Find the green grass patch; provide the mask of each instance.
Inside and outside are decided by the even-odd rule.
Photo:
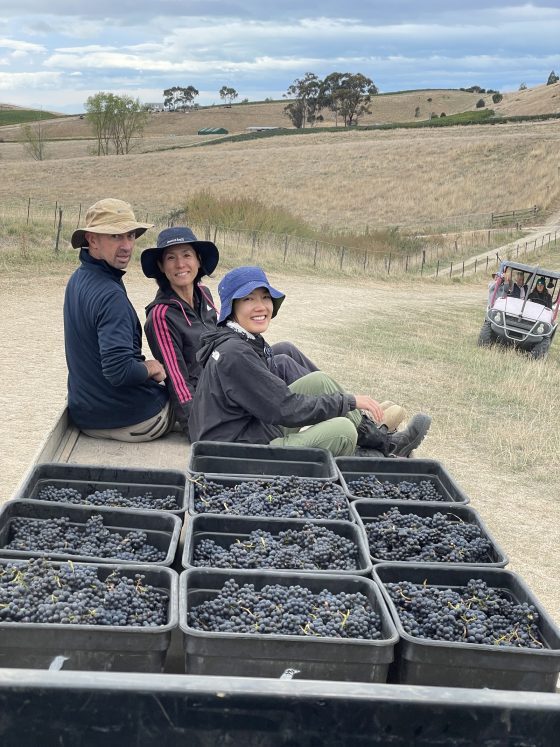
[[[58,118],[65,115],[59,115],[48,112],[34,110],[18,109],[0,110],[0,126],[22,124],[44,120]]]

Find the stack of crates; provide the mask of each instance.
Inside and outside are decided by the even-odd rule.
[[[79,575],[85,566],[94,569],[98,579],[112,589],[114,574],[137,583],[139,595],[145,586],[152,586],[161,592],[167,606],[166,623],[155,626],[98,624],[98,610],[91,609],[92,624],[59,622],[5,622],[0,616],[0,666],[46,669],[141,672],[163,672],[172,634],[178,624],[178,574],[172,569],[177,553],[187,497],[185,473],[172,470],[152,471],[71,464],[48,463],[37,465],[27,477],[14,500],[6,502],[0,511],[0,571],[2,575],[15,566],[23,572],[33,558],[44,558],[56,568]],[[30,546],[25,542],[22,550],[14,540],[16,527],[26,523],[40,532],[46,526],[70,527],[79,538],[92,529],[92,517],[101,517],[102,532],[111,534],[118,544],[113,557],[110,552],[93,555],[77,543],[54,550]],[[151,546],[155,559],[148,562],[134,560],[139,532],[143,533],[144,543]],[[111,505],[97,505],[94,493],[109,491]],[[21,600],[35,606],[38,600],[32,597],[27,602],[28,584],[22,579]],[[149,509],[151,501],[155,507],[162,504],[174,507],[169,510]],[[142,509],[133,508],[138,495],[144,498]],[[51,601],[58,600],[56,588]]]

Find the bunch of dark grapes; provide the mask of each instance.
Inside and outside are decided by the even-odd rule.
[[[144,582],[145,576],[138,574],[127,576],[120,570],[115,570],[103,580],[99,578],[99,568],[82,566],[71,562],[54,564],[42,558],[15,563],[8,562],[0,567],[0,622],[80,624],[84,625],[154,627],[166,624],[169,599],[166,593]]]
[[[147,533],[138,529],[120,533],[111,531],[105,527],[102,515],[94,515],[82,525],[73,523],[68,516],[46,519],[14,518],[10,524],[10,540],[5,548],[19,551],[55,553],[103,558],[110,558],[138,562],[159,562],[165,559],[165,552],[147,543]]]
[[[535,649],[542,649],[545,645],[538,629],[539,614],[533,605],[518,602],[508,594],[492,588],[480,579],[470,579],[465,587],[447,588],[418,584],[402,581],[385,585],[397,609],[404,630],[413,636],[437,640],[483,644],[502,647],[508,646]]]
[[[393,507],[386,512],[374,518],[363,519],[372,557],[385,560],[406,561],[483,563],[491,561],[492,544],[476,524],[464,522],[451,514],[436,513],[432,516],[422,516],[412,513],[401,513],[397,507]]]
[[[440,493],[434,483],[428,480],[423,480],[417,483],[404,480],[397,483],[392,483],[388,481],[381,482],[375,475],[370,474],[351,481],[347,482],[348,490],[353,497],[395,500],[432,501],[447,501],[446,497]]]
[[[329,482],[291,476],[264,480],[251,480],[228,486],[205,480],[204,476],[195,478],[195,509],[197,513],[227,513],[233,515],[293,518],[336,519],[349,519],[348,501],[341,488]]]
[[[149,490],[145,494],[134,496],[125,496],[115,488],[94,491],[84,497],[76,488],[58,488],[52,485],[48,485],[41,488],[37,496],[38,500],[67,503],[78,505],[134,508],[136,509],[174,511],[180,509],[175,496],[155,497]]]
[[[233,542],[225,548],[210,538],[203,539],[195,546],[193,554],[193,565],[226,568],[250,569],[255,568],[315,570],[356,570],[358,566],[358,553],[356,545],[349,539],[327,528],[307,523],[301,530],[291,529],[279,532],[276,537],[266,530],[254,530],[246,539]]]
[[[368,639],[377,640],[382,638],[380,618],[363,594],[342,592],[335,594],[325,589],[317,594],[300,585],[290,586],[275,584],[267,585],[257,591],[252,583],[240,586],[234,579],[229,579],[212,599],[195,606],[188,613],[188,624],[193,628],[213,632],[246,633]]]

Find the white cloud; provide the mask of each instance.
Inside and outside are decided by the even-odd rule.
[[[9,90],[18,91],[25,89],[47,88],[58,89],[61,77],[60,73],[52,72],[14,73],[10,73],[0,72],[0,90],[9,91]]]
[[[45,46],[27,42],[8,38],[0,38],[0,48],[10,49],[18,51],[40,53],[48,51]]]

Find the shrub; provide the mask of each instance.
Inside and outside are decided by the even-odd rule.
[[[485,103],[484,99],[479,99],[476,104],[476,108],[481,108],[485,107]]]
[[[446,117],[446,113],[444,112],[443,111],[440,115],[440,118]]]
[[[495,92],[492,96],[492,99],[493,103],[499,103],[501,100],[502,102],[503,96],[499,92]]]

